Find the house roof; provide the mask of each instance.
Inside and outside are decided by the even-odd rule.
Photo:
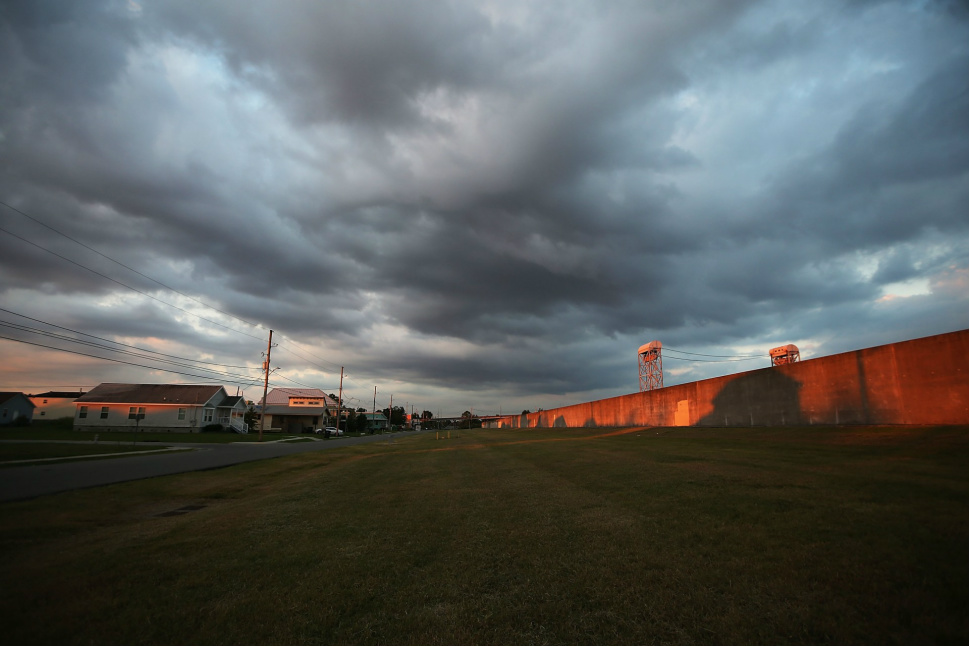
[[[322,390],[314,388],[273,388],[266,396],[266,406],[279,405],[287,405],[291,398],[321,399],[329,403],[336,404],[335,399],[331,397]]]
[[[8,401],[19,395],[23,396],[26,401],[30,406],[34,407],[34,404],[21,392],[0,392],[0,404],[6,403]]]
[[[243,396],[228,396],[216,407],[234,407],[239,401],[243,400]]]
[[[133,403],[202,405],[212,398],[223,386],[217,385],[150,384],[103,383],[77,399],[74,403]]]
[[[75,399],[86,394],[82,391],[76,391],[72,392],[62,391],[50,391],[44,393],[28,395],[29,397],[38,398],[58,398]]]

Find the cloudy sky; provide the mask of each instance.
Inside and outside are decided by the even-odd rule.
[[[637,391],[637,347],[656,338],[664,343],[666,385],[768,366],[767,349],[795,342],[807,358],[969,327],[969,9],[964,1],[565,0],[561,2],[408,0],[80,1],[7,0],[0,7],[0,339],[0,389],[90,388],[103,381],[223,383],[257,400],[269,328],[274,330],[272,385],[337,390],[341,365],[347,367],[346,393],[355,406],[394,403],[445,414],[531,411]]]

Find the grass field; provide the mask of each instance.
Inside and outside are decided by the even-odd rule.
[[[969,429],[641,429],[621,433],[589,429],[452,431],[452,439],[437,441],[431,434],[294,456],[213,471],[160,478],[0,505],[1,643],[516,644],[969,643]]]
[[[99,456],[108,454],[117,455],[154,449],[163,450],[164,446],[154,447],[106,444],[20,443],[2,443],[0,447],[0,467],[23,466],[22,461],[27,460],[43,460],[75,458],[84,459],[90,456]]]
[[[239,434],[232,432],[206,432],[196,433],[129,431],[74,431],[69,427],[35,424],[28,427],[0,428],[0,440],[47,440],[73,442],[78,441],[128,443],[139,442],[164,443],[217,443],[256,442],[260,440],[258,432]],[[313,441],[309,438],[326,439],[321,435],[296,435],[280,433],[263,433],[263,441],[290,440],[296,438]]]
[[[29,427],[7,428],[0,430],[0,440],[39,440],[76,441],[90,441],[126,443],[139,442],[174,443],[222,443],[258,441],[258,434],[239,434],[231,432],[178,433],[103,431],[74,431],[69,428],[62,428],[33,425]],[[276,434],[264,434],[265,441],[295,436]]]

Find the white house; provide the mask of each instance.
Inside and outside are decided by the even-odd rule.
[[[54,391],[49,391],[44,393],[27,395],[35,407],[34,414],[35,418],[54,419],[73,417],[76,409],[74,403],[77,398],[84,395],[83,391],[72,392]]]
[[[28,424],[33,416],[34,406],[28,397],[21,392],[0,392],[0,426],[13,424],[19,420],[25,420]]]
[[[244,420],[246,405],[243,396],[228,396],[221,385],[143,384],[103,383],[75,400],[74,430],[129,430],[198,432],[210,425],[218,424],[239,432],[247,432]]]

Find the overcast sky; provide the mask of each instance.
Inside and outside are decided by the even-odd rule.
[[[168,363],[179,375],[0,339],[0,389],[33,392],[117,381],[243,384],[249,400],[261,397],[260,367],[270,327],[274,332],[272,384],[337,390],[341,365],[350,402],[358,407],[394,403],[445,414],[531,411],[637,391],[637,347],[654,339],[663,341],[666,385],[768,366],[768,348],[795,342],[805,358],[969,328],[969,8],[961,1],[566,0],[561,2],[408,0],[78,1],[6,0],[0,7],[0,201],[0,336],[153,366],[162,363],[102,349],[110,340],[204,362],[232,379]],[[11,324],[86,340],[85,346]],[[758,359],[721,362],[700,355]]]

